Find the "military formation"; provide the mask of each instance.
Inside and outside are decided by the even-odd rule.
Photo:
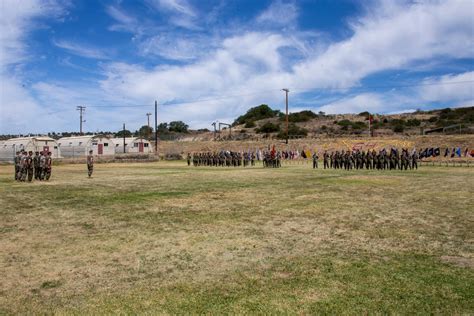
[[[191,160],[194,167],[201,166],[230,167],[240,167],[255,166],[255,162],[256,156],[254,153],[244,153],[229,151],[222,151],[218,152],[204,152],[198,153],[188,154],[187,159],[188,165],[191,165]]]
[[[374,150],[370,150],[366,151],[362,150],[344,150],[332,152],[325,151],[322,156],[323,160],[323,169],[343,169],[347,170],[358,169],[391,170],[400,169],[398,170],[418,169],[419,154],[414,149],[411,153],[407,148],[398,149],[393,147],[389,150],[383,149],[378,151]],[[263,167],[270,168],[277,168],[281,167],[283,161],[296,159],[300,157],[305,158],[312,158],[312,165],[314,169],[318,168],[319,156],[317,151],[310,157],[303,150],[301,154],[296,154],[285,151],[277,151],[274,149],[266,151],[246,152],[242,153],[229,151],[193,153],[187,155],[187,161],[188,165],[199,166],[227,166],[240,167],[255,166],[255,161],[262,161]]]
[[[52,170],[52,161],[51,152],[35,152],[34,157],[32,151],[26,152],[27,151],[16,152],[14,160],[14,168],[15,174],[14,176],[16,181],[25,182],[32,182],[33,178],[36,180],[43,181],[43,180],[47,181],[50,179]]]
[[[358,150],[350,151],[339,151],[328,153],[326,150],[323,155],[323,163],[324,169],[329,168],[350,170],[355,169],[397,170],[418,169],[418,164],[419,154],[414,150],[410,153],[405,147],[400,150],[396,148],[391,148],[389,152],[385,149],[377,151],[373,150],[363,151]]]

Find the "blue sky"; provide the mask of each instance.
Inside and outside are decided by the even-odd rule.
[[[86,105],[86,131],[119,130],[124,122],[133,131],[146,123],[146,112],[152,112],[155,99],[159,104],[159,121],[183,120],[194,128],[210,128],[212,121],[230,122],[251,107],[264,103],[278,109],[284,109],[284,95],[281,88],[290,88],[290,111],[308,109],[330,113],[358,113],[366,110],[375,113],[391,113],[445,107],[474,106],[474,0],[434,1],[405,1],[305,0],[295,1],[273,0],[173,0],[111,1],[0,0],[0,133],[19,133],[78,130],[79,118],[75,106]]]

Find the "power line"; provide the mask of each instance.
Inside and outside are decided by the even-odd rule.
[[[358,87],[350,86],[345,87],[323,88],[312,88],[310,89],[294,87],[292,90],[303,91],[326,90],[330,91],[335,90],[363,90],[385,88],[385,89],[392,88],[402,88],[411,87],[428,86],[451,85],[455,84],[474,83],[474,80],[466,80],[468,81],[445,82],[437,82],[425,83],[411,84],[389,85],[362,86]]]
[[[432,82],[407,84],[389,85],[373,85],[356,87],[352,86],[328,88],[311,88],[291,87],[292,91],[306,92],[317,91],[351,90],[354,91],[377,89],[402,88],[426,86],[433,86],[452,85],[459,84],[474,83],[474,80],[465,80],[467,81],[445,82]],[[269,92],[277,92],[282,89],[267,89],[246,93],[220,96],[179,102],[174,102],[164,103],[163,106],[184,105],[205,102],[216,101],[246,96],[262,94]],[[87,106],[90,108],[129,108],[150,107],[154,104],[124,104],[122,105],[97,105]],[[50,114],[56,113],[61,111],[47,113]]]
[[[83,119],[83,114],[85,111],[86,107],[84,106],[77,106],[76,109],[77,110],[80,112],[80,132],[81,136],[83,133],[83,128],[82,130],[83,123],[86,121],[84,120]]]

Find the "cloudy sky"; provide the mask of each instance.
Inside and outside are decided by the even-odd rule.
[[[369,112],[388,113],[445,107],[474,106],[474,0],[445,1],[265,0],[166,0],[120,1],[0,0],[0,133],[18,133],[79,130],[79,116],[75,106],[86,106],[85,131],[119,130],[124,122],[133,131],[146,123],[146,112],[153,112],[155,99],[159,105],[159,121],[183,120],[194,128],[210,128],[213,121],[229,122],[252,106],[267,103],[273,108],[284,109],[284,88],[290,88],[290,110],[295,111],[306,109],[331,113]]]

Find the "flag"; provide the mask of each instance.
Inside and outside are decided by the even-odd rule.
[[[427,157],[432,157],[434,152],[434,149],[432,148],[431,147],[428,151]]]
[[[466,148],[464,153],[464,157],[467,157],[469,151],[468,148]]]
[[[440,156],[440,149],[438,146],[435,150],[434,148],[434,157]]]
[[[449,148],[446,148],[445,152],[444,157],[447,157],[448,156],[450,152]]]
[[[461,157],[461,149],[459,146],[456,150],[456,153],[458,157]]]

